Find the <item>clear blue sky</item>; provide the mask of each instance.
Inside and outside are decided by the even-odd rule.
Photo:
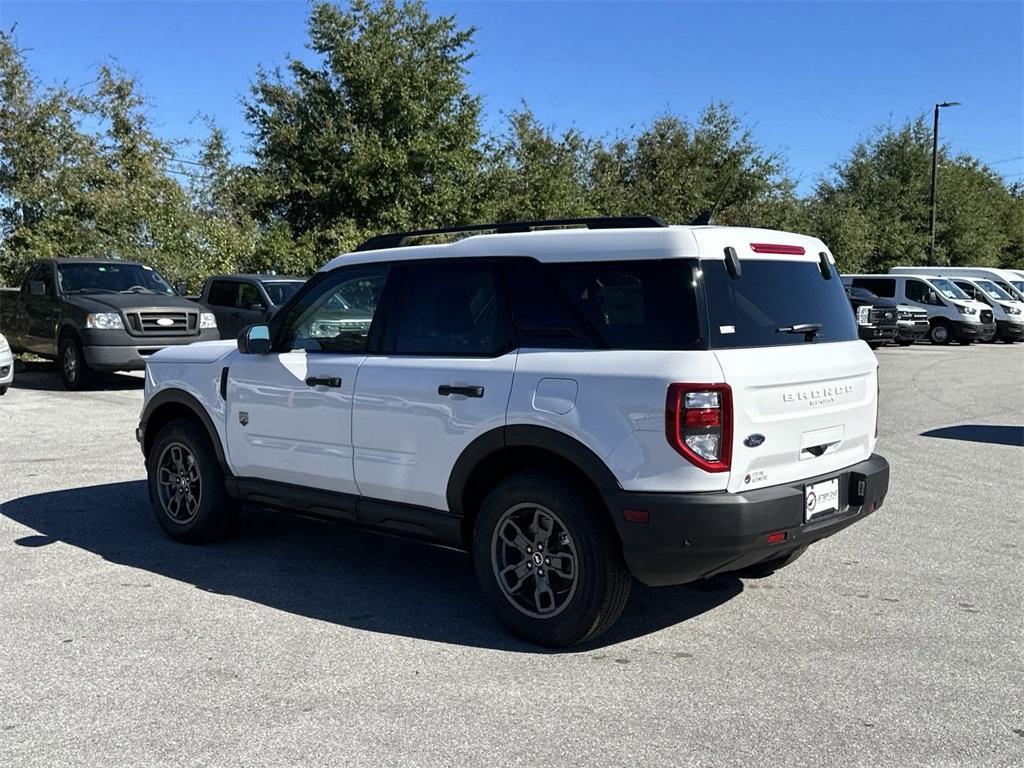
[[[501,113],[527,101],[542,122],[560,128],[574,126],[594,137],[627,133],[667,110],[693,119],[710,100],[726,100],[753,130],[760,145],[782,152],[805,193],[819,177],[873,127],[929,112],[934,101],[959,100],[964,106],[943,111],[940,135],[956,150],[970,151],[1012,181],[1024,178],[1024,2],[895,3],[665,2],[476,2],[429,2],[432,12],[456,15],[461,24],[476,26],[476,58],[471,62],[470,87],[484,99],[488,128],[498,127]],[[244,151],[248,140],[240,102],[258,65],[275,67],[290,53],[304,58],[306,2],[65,2],[0,0],[0,27],[17,26],[18,41],[28,52],[31,66],[44,82],[88,83],[98,65],[112,57],[141,81],[157,131],[168,138],[191,138],[203,133],[194,116],[208,113],[226,128],[236,150]]]

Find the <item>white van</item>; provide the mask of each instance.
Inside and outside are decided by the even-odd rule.
[[[983,278],[951,277],[952,282],[972,298],[991,307],[993,311],[997,329],[996,338],[1007,343],[1014,343],[1024,338],[1024,302],[1017,301],[1010,293],[1003,289],[993,281]]]
[[[937,276],[954,277],[979,278],[990,280],[1012,296],[1017,301],[1024,301],[1024,276],[1020,271],[985,267],[911,267],[901,266],[890,268],[889,273],[894,274],[921,274]]]
[[[933,344],[948,344],[952,339],[965,345],[975,340],[988,341],[995,337],[996,326],[991,308],[972,299],[948,279],[925,275],[876,274],[872,275],[846,275],[842,277],[844,285],[868,289],[879,296],[915,306],[927,311],[930,326],[929,339]]]

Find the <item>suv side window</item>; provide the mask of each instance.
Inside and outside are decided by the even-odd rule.
[[[265,303],[257,287],[250,283],[242,283],[240,287],[238,303],[239,308],[245,309],[249,309],[255,306],[263,306]]]
[[[211,284],[207,300],[209,304],[217,306],[236,307],[237,284],[231,281],[219,280]]]
[[[940,305],[941,303],[937,298],[934,290],[924,282],[917,280],[907,280],[905,287],[905,294],[908,299],[915,302],[932,305]]]
[[[492,262],[460,260],[456,261],[411,263],[403,268],[402,287],[396,308],[397,324],[394,346],[396,354],[425,355],[456,357],[494,357],[514,348],[506,309],[498,291],[496,267]]]
[[[864,288],[870,291],[879,297],[888,298],[895,298],[895,279],[883,278],[854,278],[852,282],[853,286]]]
[[[517,332],[522,346],[552,349],[593,349],[599,346],[588,330],[586,320],[573,312],[571,307],[542,264],[532,259],[507,259],[502,261],[502,271]]]
[[[307,284],[307,289],[291,303],[278,328],[279,351],[304,350],[311,353],[359,353],[368,351],[371,328],[390,272],[390,266],[385,264],[370,264],[337,269],[321,279]]]

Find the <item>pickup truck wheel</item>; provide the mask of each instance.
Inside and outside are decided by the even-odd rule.
[[[87,363],[80,344],[75,337],[68,335],[61,339],[59,347],[59,361],[62,380],[66,390],[77,391],[87,388],[93,381],[93,372]]]
[[[742,569],[732,572],[737,576],[745,578],[764,578],[773,574],[777,571],[791,564],[806,552],[808,545],[804,545],[796,548],[785,555],[765,561],[760,562]]]
[[[562,647],[593,639],[608,629],[620,616],[629,595],[632,578],[626,567],[604,509],[596,509],[590,495],[558,476],[526,471],[510,477],[493,489],[483,503],[474,529],[473,551],[478,581],[500,620],[516,636],[540,645]]]
[[[936,320],[932,325],[929,332],[929,338],[932,343],[938,345],[948,345],[953,335],[952,329],[948,322],[944,320]]]
[[[147,462],[148,486],[151,507],[159,524],[170,537],[183,542],[202,542],[220,539],[228,533],[237,519],[238,505],[226,495],[224,476],[204,430],[192,420],[181,419],[170,422],[160,429],[151,447]]]
[[[0,396],[3,396],[7,394],[8,388],[7,386],[0,386]]]

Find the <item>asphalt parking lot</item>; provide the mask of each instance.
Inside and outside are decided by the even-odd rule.
[[[68,394],[47,365],[20,373],[0,412],[0,766],[552,765],[1017,766],[1024,764],[1024,490],[1024,346],[920,347],[881,350],[881,452],[892,464],[891,491],[881,512],[816,547],[791,567],[763,581],[721,577],[700,585],[656,590],[637,587],[620,623],[596,645],[561,653],[543,652],[509,638],[493,619],[460,554],[263,512],[249,513],[238,537],[218,546],[175,545],[161,534],[147,507],[142,460],[133,434],[142,398],[141,377],[117,376],[104,391]]]

